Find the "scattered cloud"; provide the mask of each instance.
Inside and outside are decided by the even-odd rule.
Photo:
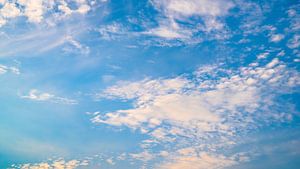
[[[114,165],[115,163],[112,158],[110,158],[106,160],[107,163],[111,165]]]
[[[281,41],[284,37],[284,35],[280,34],[273,34],[275,35],[271,35],[270,40],[272,42],[276,42],[274,43]]]
[[[293,36],[292,39],[291,38],[288,42],[288,45],[287,46],[292,49],[299,48],[300,46],[300,35],[297,35],[297,34]]]

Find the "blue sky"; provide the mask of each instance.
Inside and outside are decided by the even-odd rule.
[[[41,169],[97,169],[101,168],[108,169],[238,169],[296,169],[300,164],[300,101],[300,66],[300,3],[296,0],[251,1],[245,0],[113,0],[0,0],[0,168]]]

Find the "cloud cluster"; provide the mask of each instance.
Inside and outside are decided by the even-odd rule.
[[[106,40],[115,40],[125,36],[134,37],[138,37],[147,38],[142,40],[142,45],[149,45],[168,46],[173,46],[185,44],[195,44],[203,41],[203,39],[226,39],[228,36],[226,24],[224,20],[230,14],[230,10],[236,6],[232,1],[216,0],[218,1],[200,0],[202,1],[192,0],[185,1],[177,0],[149,0],[152,8],[150,11],[154,10],[158,11],[155,14],[153,19],[144,16],[147,12],[143,11],[143,15],[139,16],[129,17],[125,24],[119,22],[115,22],[105,25],[101,25],[98,30],[102,38]],[[150,38],[150,42],[146,40]]]
[[[205,153],[203,153],[198,156],[180,156],[176,157],[170,162],[164,164],[158,167],[160,169],[181,169],[185,168],[194,169],[205,169],[209,168],[210,169],[219,169],[234,165],[236,163],[234,160],[226,159],[226,157],[222,156],[211,156]]]
[[[131,127],[138,127],[145,123],[156,126],[161,124],[165,120],[169,120],[172,122],[189,122],[193,120],[209,122],[220,122],[220,117],[222,113],[215,113],[222,109],[229,110],[232,112],[241,107],[245,107],[249,111],[255,110],[262,99],[260,95],[261,91],[267,85],[275,88],[280,86],[281,90],[285,90],[283,84],[287,87],[294,86],[299,83],[299,79],[295,74],[291,75],[285,69],[285,65],[276,58],[263,67],[256,67],[254,63],[249,67],[241,67],[238,72],[232,73],[228,70],[224,70],[228,75],[218,79],[203,79],[204,73],[206,76],[208,70],[214,71],[215,69],[223,70],[217,67],[210,67],[200,68],[196,73],[194,79],[189,79],[183,76],[169,79],[161,79],[155,80],[147,79],[136,82],[121,82],[117,85],[107,89],[97,97],[131,99],[135,99],[134,109],[124,110],[119,110],[116,112],[108,113],[105,118],[100,118],[100,114],[94,121],[103,122],[116,125],[127,125]],[[208,76],[212,76],[213,72],[208,72]]]
[[[168,39],[179,39],[186,40],[190,39],[193,35],[199,31],[209,32],[223,29],[224,25],[220,19],[228,14],[230,9],[234,7],[234,3],[231,1],[225,1],[221,0],[213,1],[205,0],[201,1],[195,0],[184,1],[176,0],[153,0],[152,2],[153,6],[162,14],[158,18],[158,27],[149,30],[145,33],[157,36]],[[198,24],[202,22],[204,24]],[[191,27],[187,25],[193,25]]]
[[[237,154],[228,155],[223,157],[216,157],[220,149],[225,149],[237,144],[236,140],[239,136],[275,122],[287,122],[293,119],[293,114],[290,112],[276,111],[276,106],[274,100],[278,94],[289,92],[295,87],[300,86],[300,79],[297,71],[291,70],[282,62],[277,57],[267,63],[256,62],[244,67],[241,67],[236,70],[232,69],[227,69],[220,65],[213,65],[199,68],[192,76],[185,75],[167,79],[147,79],[135,82],[121,82],[114,86],[108,88],[97,96],[101,98],[134,100],[133,109],[118,110],[104,114],[98,113],[92,118],[92,122],[97,123],[103,123],[115,126],[126,126],[139,131],[150,136],[150,140],[144,142],[141,146],[146,149],[162,143],[167,150],[174,153],[166,157],[170,161],[178,161],[178,166],[210,166],[208,168],[220,168],[240,162],[244,158],[236,158]],[[186,156],[174,152],[186,147],[190,148],[195,154]],[[172,163],[166,162],[166,167],[173,168]],[[202,158],[200,152],[208,153]],[[169,143],[174,146],[168,148]]]
[[[30,164],[24,164],[20,166],[15,166],[18,167],[21,169],[73,169],[77,168],[81,166],[86,166],[88,165],[88,161],[86,160],[78,161],[80,160],[74,160],[66,161],[62,159],[57,159],[59,160],[54,160],[50,162],[45,162]]]

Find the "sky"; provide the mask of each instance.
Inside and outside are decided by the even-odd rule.
[[[295,0],[104,0],[0,0],[0,169],[254,169],[298,169],[300,165],[300,43],[300,1]]]

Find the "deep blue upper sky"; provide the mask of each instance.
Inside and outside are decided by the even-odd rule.
[[[300,89],[300,3],[296,0],[251,1],[247,0],[71,0],[0,0],[0,168],[45,169],[86,169],[153,169],[266,169],[297,169],[300,164]]]

